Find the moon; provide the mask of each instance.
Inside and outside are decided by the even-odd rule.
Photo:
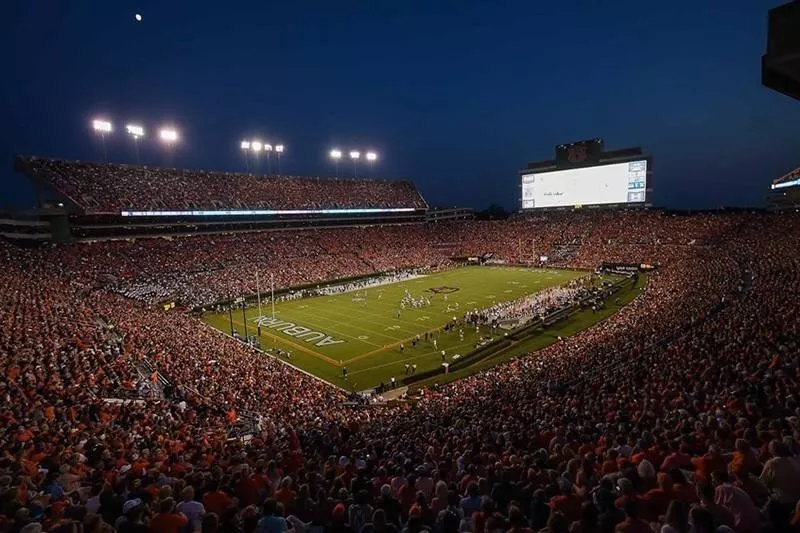
[[[135,19],[137,22],[141,22],[142,21],[142,17],[141,14],[137,13],[135,15]]]

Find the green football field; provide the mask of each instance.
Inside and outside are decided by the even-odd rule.
[[[337,386],[354,391],[369,389],[394,377],[400,382],[405,375],[405,364],[417,365],[417,373],[441,366],[441,350],[445,350],[447,361],[452,362],[454,356],[467,354],[474,349],[482,337],[493,336],[489,328],[443,331],[443,326],[454,317],[462,318],[467,310],[487,308],[494,303],[511,300],[565,283],[587,273],[565,270],[474,266],[436,273],[400,282],[329,296],[320,296],[276,303],[274,319],[270,304],[262,303],[263,317],[255,304],[246,310],[248,335],[254,335],[261,323],[260,343],[263,350],[278,349],[292,353],[288,362]],[[229,313],[205,314],[203,321],[224,332],[230,333],[231,326]],[[424,297],[430,300],[430,306],[400,309],[400,302],[407,290],[416,299]],[[245,327],[241,309],[232,312],[234,330],[244,337]],[[413,347],[411,342],[418,334],[423,339]],[[344,379],[342,367],[346,367],[348,376]]]

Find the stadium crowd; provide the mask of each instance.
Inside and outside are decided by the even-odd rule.
[[[97,242],[55,251],[58,263],[69,264],[81,277],[87,270],[96,278],[99,274],[112,281],[117,292],[149,304],[171,299],[193,308],[257,291],[257,277],[264,288],[273,278],[276,289],[317,284],[323,281],[419,267],[445,268],[453,257],[482,256],[489,253],[513,263],[544,264],[563,267],[594,268],[602,262],[660,263],[683,253],[691,246],[702,246],[710,236],[726,231],[738,223],[740,215],[673,216],[658,212],[608,214],[594,213],[536,215],[503,222],[465,221],[433,224],[392,225],[210,235],[176,238],[140,239],[134,242]],[[694,225],[686,221],[698,219]]]
[[[413,184],[407,181],[388,181],[361,179],[334,179],[287,176],[267,176],[213,171],[152,168],[128,165],[79,162],[30,157],[24,159],[26,172],[50,185],[90,213],[119,213],[124,210],[147,211],[191,210],[306,209],[381,208],[427,208],[425,202]]]
[[[656,212],[537,215],[509,221],[309,231],[291,238],[278,233],[84,244],[27,250],[0,243],[0,353],[0,448],[0,532],[241,533],[323,532],[327,533],[662,532],[800,532],[800,404],[796,395],[800,373],[796,296],[800,291],[800,216],[738,213],[671,216]],[[252,287],[252,268],[274,271],[282,286],[409,264],[421,266],[444,262],[455,253],[465,256],[491,253],[500,258],[578,267],[595,267],[601,261],[660,263],[640,296],[603,322],[539,351],[427,392],[416,402],[369,407],[351,406],[342,392],[209,329],[183,311],[164,312],[118,293],[122,282],[155,283],[184,271],[187,277],[166,287],[190,294],[210,285],[213,296]],[[119,401],[143,379],[156,381],[160,375],[165,383],[156,397]],[[251,436],[231,440],[228,429],[247,416],[257,421]]]

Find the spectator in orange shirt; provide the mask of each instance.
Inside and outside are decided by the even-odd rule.
[[[210,491],[203,496],[203,504],[207,512],[211,513],[215,513],[219,516],[223,516],[224,512],[232,505],[232,500],[228,494],[221,490],[221,481],[218,479],[213,482]]]
[[[605,475],[617,472],[619,468],[617,460],[618,458],[618,454],[617,450],[613,449],[608,451],[607,457],[601,466],[601,474]]]
[[[573,493],[571,485],[562,480],[560,484],[561,494],[553,497],[549,503],[551,514],[559,511],[563,513],[570,523],[579,518],[581,506],[583,498]]]
[[[660,467],[660,471],[668,473],[673,470],[678,468],[691,469],[693,465],[692,465],[690,456],[684,452],[684,446],[674,441],[671,446],[671,453],[665,458]]]
[[[235,493],[236,495],[244,506],[252,505],[256,505],[260,503],[260,498],[258,488],[255,483],[249,475],[246,469],[244,469],[238,474],[239,478],[235,486]]]
[[[404,515],[407,515],[410,508],[413,504],[415,500],[417,491],[416,486],[416,477],[414,474],[410,474],[407,478],[406,482],[400,489],[398,497]]]
[[[615,531],[618,533],[652,533],[652,530],[647,522],[641,519],[640,516],[641,506],[638,500],[630,500],[625,509],[626,519],[615,527]]]
[[[265,471],[265,468],[263,464],[257,464],[255,471],[250,477],[251,482],[255,485],[258,491],[260,498],[263,499],[270,495],[272,491],[270,480]]]
[[[150,529],[151,533],[181,533],[182,528],[188,523],[188,519],[183,515],[175,512],[175,502],[173,498],[167,498],[161,502],[159,509],[159,513],[154,516],[150,522]]]
[[[681,470],[676,468],[670,471],[669,476],[673,484],[672,486],[673,498],[681,500],[689,504],[695,503],[699,500],[695,489],[687,480]]]
[[[617,486],[620,496],[615,501],[615,505],[619,510],[624,510],[629,502],[633,500],[639,500],[640,498],[635,492],[633,482],[629,479],[623,477],[618,479]]]
[[[648,460],[653,465],[660,465],[664,459],[658,452],[658,448],[654,446],[647,448],[644,442],[640,441],[637,445],[638,452],[631,457],[631,462],[636,465],[637,465],[644,460]]]
[[[730,471],[739,475],[752,474],[758,476],[761,472],[762,466],[755,453],[750,442],[745,439],[737,439],[734,444],[735,450],[733,454],[733,458],[729,466]]]
[[[34,436],[32,432],[23,426],[20,426],[17,433],[15,437],[18,442],[22,443],[26,443],[30,441]]]
[[[287,476],[281,480],[280,488],[275,492],[274,499],[284,505],[284,508],[288,509],[291,503],[296,498],[296,493],[292,489],[293,481],[291,477]]]
[[[672,482],[669,476],[663,473],[657,474],[658,487],[650,490],[645,493],[642,499],[645,509],[644,515],[648,520],[655,521],[667,511],[669,503],[673,499]]]
[[[710,482],[711,478],[711,473],[715,471],[725,471],[727,466],[727,461],[721,454],[718,446],[712,444],[705,455],[690,459],[696,469],[695,473],[697,481]]]

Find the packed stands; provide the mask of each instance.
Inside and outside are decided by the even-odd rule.
[[[0,445],[0,531],[14,533],[104,531],[168,533],[201,532],[450,533],[543,532],[792,532],[800,529],[800,400],[795,396],[800,384],[800,321],[795,306],[800,287],[800,217],[794,214],[726,213],[684,216],[643,212],[535,215],[504,222],[473,222],[287,232],[97,243],[24,250],[0,242],[0,377]],[[593,267],[600,261],[659,262],[643,294],[598,325],[539,351],[425,393],[418,401],[367,408],[352,405],[341,392],[212,331],[183,311],[164,312],[125,295],[121,283],[142,283],[192,273],[167,287],[188,297],[217,281],[210,297],[247,285],[247,268],[274,269],[282,285],[384,269],[397,264],[435,264],[448,261],[442,243],[464,255],[488,253],[516,262],[547,254],[562,266]],[[246,418],[253,421],[252,439],[231,438],[231,429]]]
[[[119,241],[85,244],[59,249],[60,261],[82,264],[89,262],[115,282],[115,291],[150,304],[172,298],[192,308],[256,292],[256,271],[264,281],[273,275],[277,289],[317,283],[328,280],[412,267],[442,267],[450,264],[453,257],[468,257],[492,253],[513,263],[539,263],[540,256],[546,256],[550,266],[594,268],[604,261],[656,263],[684,253],[692,246],[700,246],[713,236],[736,224],[737,217],[730,215],[709,215],[691,224],[698,217],[675,216],[656,211],[608,214],[603,212],[574,215],[559,213],[500,222],[466,221],[420,224],[348,227],[299,231],[281,231],[206,235],[184,238],[139,239],[132,243]],[[564,246],[569,246],[570,254],[563,255]]]
[[[413,184],[408,181],[389,181],[358,179],[334,179],[313,177],[265,176],[211,171],[156,168],[116,164],[87,163],[31,157],[17,159],[17,167],[40,182],[48,184],[89,214],[119,214],[123,211],[191,211],[262,210],[309,210],[366,208],[377,209],[398,208],[426,209],[427,205]]]

